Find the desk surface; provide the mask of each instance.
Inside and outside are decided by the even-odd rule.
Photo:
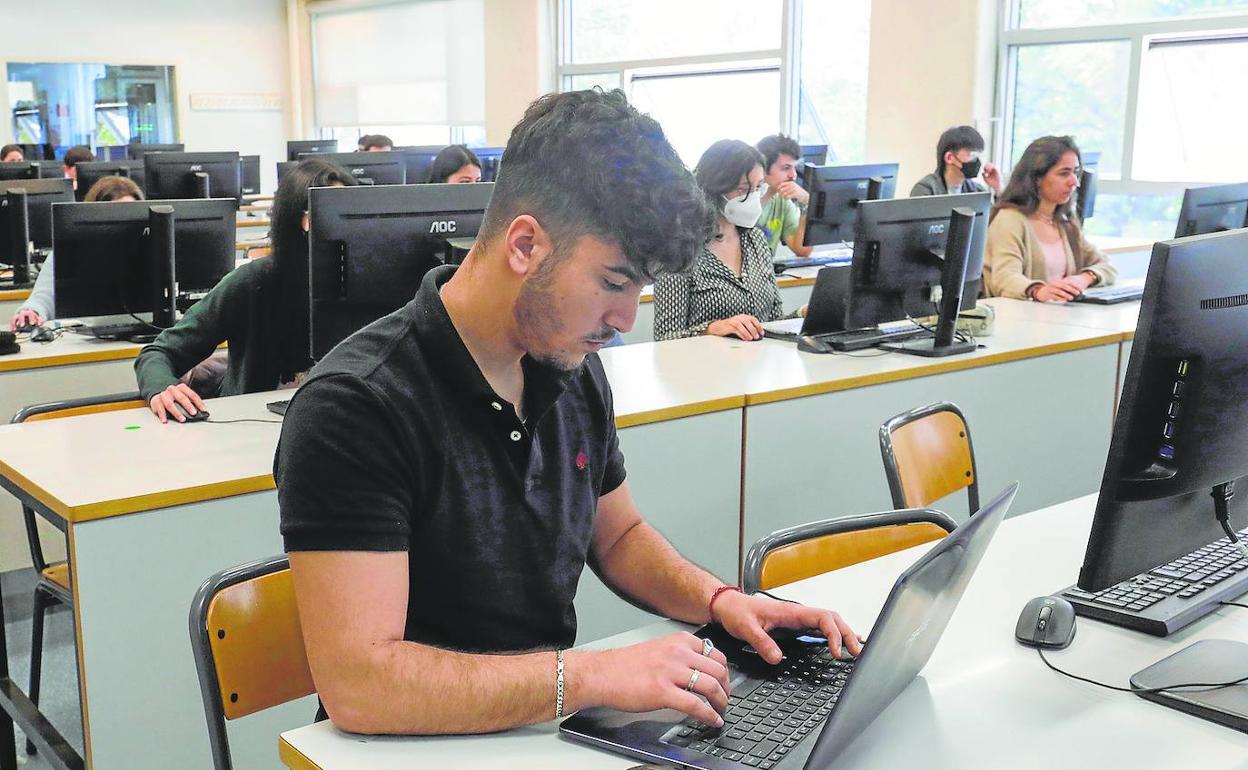
[[[22,289],[10,289],[0,290],[0,302],[23,302],[28,299],[31,293],[31,289],[26,288]]]
[[[992,306],[996,312],[996,321],[998,325],[1030,324],[1039,323],[1081,327],[1119,333],[1126,339],[1134,339],[1141,306],[1141,301],[1124,302],[1112,305],[1099,305],[1078,302],[1064,303],[1050,303],[1000,298],[980,300]]]
[[[1248,735],[1193,718],[1125,693],[1115,693],[1060,676],[1044,667],[1035,651],[1013,642],[1013,629],[1019,610],[1028,599],[1057,591],[1075,580],[1095,501],[1091,496],[1005,521],[924,673],[837,759],[837,770],[859,768],[1051,768],[1056,764],[1084,768],[1243,768],[1248,754]],[[533,769],[630,768],[638,762],[557,738],[554,722],[490,736],[417,738],[364,736],[342,733],[326,722],[282,733],[279,746],[283,761],[293,770],[413,770],[444,767]],[[1072,647],[1048,655],[1057,666],[1107,682],[1125,686],[1130,674],[1201,638],[1248,639],[1248,611],[1227,607],[1169,639],[1154,638],[1082,619]],[[788,586],[780,593],[800,601],[834,607],[860,631],[867,631],[894,580],[926,547],[921,547]],[[594,646],[620,646],[672,631],[674,624],[662,623],[605,640]]]
[[[197,423],[160,425],[147,410],[139,409],[0,428],[0,474],[55,514],[73,523],[274,488],[270,466],[279,431],[275,425]],[[768,339],[751,343],[706,336],[660,343],[644,343],[608,349],[601,354],[614,393],[617,422],[622,428],[1012,361],[1120,342],[1121,332],[1052,323],[1026,323],[1028,312],[1047,309],[1020,302],[1016,322],[998,322],[995,335],[982,339],[983,350],[943,360],[894,354],[818,355],[797,352],[792,344]],[[132,357],[139,347],[122,343],[96,343],[66,338],[0,362],[0,366],[22,364],[21,356],[50,355],[59,344],[70,348],[61,361],[72,362],[73,356]],[[214,400],[208,405],[214,419],[240,418],[277,419],[263,408],[266,402],[284,396],[264,393]],[[152,474],[154,467],[177,468],[175,473]],[[169,458],[188,457],[188,461],[171,466]]]

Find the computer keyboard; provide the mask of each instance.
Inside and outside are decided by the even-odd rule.
[[[668,743],[764,770],[773,767],[802,740],[818,729],[837,702],[854,665],[854,659],[834,659],[826,647],[815,647],[800,657],[786,659],[770,680],[745,680],[746,689],[731,695],[723,726],[717,729],[688,718],[662,738]]]
[[[159,330],[149,325],[135,322],[124,322],[120,323],[99,325],[84,325],[73,327],[75,333],[91,336],[101,339],[119,339],[127,337],[148,335],[160,332]]]
[[[856,351],[873,347],[884,342],[899,341],[913,338],[930,332],[913,323],[900,322],[896,323],[882,324],[878,327],[844,331],[818,335],[818,339],[827,343],[835,350],[842,352]]]
[[[840,265],[849,265],[852,260],[852,254],[833,253],[824,255],[814,255],[802,258],[792,258],[775,261],[773,265],[774,271],[778,275],[792,269],[815,266]]]
[[[1090,288],[1078,297],[1075,301],[1099,304],[1113,304],[1121,302],[1134,301],[1142,298],[1144,290],[1143,281],[1129,281],[1121,284]]]
[[[1248,592],[1248,563],[1237,548],[1225,539],[1220,539],[1180,558],[1098,592],[1088,592],[1072,586],[1061,593],[1073,603],[1078,614],[1158,636],[1165,636],[1218,609],[1220,601],[1229,600]],[[1248,537],[1247,528],[1239,533],[1240,538]]]

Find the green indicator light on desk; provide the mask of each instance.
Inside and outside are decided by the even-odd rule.
[[[124,430],[131,431],[138,430],[142,427],[138,425],[129,425],[124,427]]]

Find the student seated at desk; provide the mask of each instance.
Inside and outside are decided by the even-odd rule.
[[[0,148],[0,162],[21,162],[25,160],[24,156],[24,152],[21,146],[16,144],[8,144]]]
[[[507,171],[497,183],[475,245],[462,264],[429,271],[412,303],[346,339],[316,366],[288,406],[275,461],[282,534],[289,557],[307,655],[324,711],[340,729],[363,734],[473,734],[539,723],[594,705],[636,712],[674,707],[708,724],[721,724],[730,688],[724,655],[686,632],[602,652],[570,649],[576,637],[575,593],[586,564],[619,593],[670,618],[696,624],[715,620],[775,664],[782,654],[764,628],[820,627],[839,654],[842,637],[855,654],[860,643],[835,613],[739,592],[686,560],[642,517],[630,493],[613,415],[611,388],[596,352],[616,329],[632,328],[641,289],[656,273],[686,270],[712,230],[710,207],[657,123],[629,106],[622,92],[593,90],[544,95],[530,106],[506,145]],[[583,173],[599,163],[619,174]]]
[[[694,172],[697,182],[719,212],[717,231],[702,249],[691,271],[663,275],[654,284],[654,339],[658,341],[706,335],[735,336],[744,340],[759,340],[763,334],[762,323],[782,317],[782,303],[772,264],[772,252],[762,231],[755,226],[761,214],[761,197],[767,190],[762,153],[740,140],[721,140],[710,146],[701,157]]]
[[[1105,255],[1085,238],[1075,211],[1075,198],[1080,172],[1080,155],[1072,137],[1046,136],[1033,141],[1027,148],[1014,169],[1008,184],[993,210],[988,231],[983,276],[984,293],[988,296],[1063,302],[1075,299],[1092,285],[1114,283],[1117,272]]]
[[[62,158],[64,177],[73,180],[74,189],[77,189],[77,172],[76,165],[80,162],[91,162],[95,160],[94,156],[89,147],[82,145],[78,145],[70,148]]]
[[[205,408],[201,396],[179,379],[214,352],[222,342],[228,342],[228,367],[217,395],[225,396],[272,390],[291,383],[311,365],[308,356],[307,275],[308,187],[356,185],[355,179],[339,167],[314,158],[303,161],[286,173],[276,192],[272,208],[272,254],[268,257],[255,259],[229,273],[172,327],[167,329],[141,351],[135,363],[139,392],[162,423],[172,414],[180,423],[184,418],[174,406],[179,403],[189,415]]]
[[[481,162],[476,154],[464,145],[451,145],[440,151],[435,157],[430,166],[430,183],[446,183],[455,184],[480,182],[482,175]]]
[[[797,181],[799,162],[802,156],[800,145],[793,139],[780,133],[763,138],[755,147],[764,157],[766,191],[762,197],[762,211],[757,224],[767,238],[773,257],[782,241],[797,257],[806,257],[812,253],[813,247],[803,245],[803,215],[809,203],[809,192],[803,189]]]
[[[976,129],[970,126],[955,126],[944,131],[938,141],[936,171],[920,179],[911,190],[910,197],[985,192],[989,186],[996,196],[1000,196],[1002,191],[1002,178],[999,170],[991,163],[982,163],[980,156],[985,147],[984,139]],[[982,184],[978,178],[982,170]]]
[[[54,255],[49,255],[42,265],[29,297],[19,308],[11,320],[10,326],[12,330],[19,326],[37,326],[55,317]],[[100,179],[95,183],[84,198],[84,202],[133,201],[144,200],[144,195],[140,188],[130,179],[118,176],[108,176]]]
[[[388,152],[393,150],[393,142],[388,136],[379,134],[368,134],[360,137],[358,141],[358,152]]]

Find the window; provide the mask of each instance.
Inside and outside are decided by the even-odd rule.
[[[1248,102],[1243,97],[1242,73],[1248,72],[1248,36],[1196,41],[1153,42],[1144,57],[1140,82],[1139,111],[1133,165],[1135,179],[1154,181],[1238,182],[1248,176],[1248,147],[1243,139],[1248,120]]]
[[[1073,134],[1081,149],[1102,152],[1096,213],[1086,227],[1093,234],[1151,238],[1171,237],[1185,187],[1248,179],[1248,153],[1241,136],[1248,114],[1238,82],[1248,63],[1248,0],[1012,0],[1007,6],[1000,42],[1001,70],[998,114],[1004,119],[1002,146],[994,148],[994,156],[1009,169],[1032,139],[1047,134]]]
[[[339,4],[311,3],[315,121],[322,134],[337,139],[345,150],[362,133],[385,133],[398,145],[450,143],[484,135],[484,13],[482,0],[434,0],[428,1],[354,6],[339,11]]]
[[[829,144],[828,162],[860,162],[865,161],[868,58],[870,34],[870,0],[827,0],[803,3],[801,14],[801,67],[798,140],[804,144]]]
[[[693,167],[703,152],[714,142],[723,139],[739,139],[752,145],[763,137],[776,132],[780,100],[780,73],[778,61],[768,65],[732,70],[721,69],[698,73],[680,72],[672,74],[638,73],[633,75],[631,100],[640,111],[650,114],[664,126],[668,139],[688,166]],[[707,116],[723,116],[708,120]]]
[[[805,144],[829,144],[829,158],[859,160],[865,152],[866,82],[870,0],[681,0],[560,0],[558,80],[562,91],[593,87],[622,88],[637,107],[657,118],[685,162],[693,166],[707,146],[718,139],[737,138],[752,144],[767,135],[783,131]]]
[[[1126,85],[1131,45],[1125,41],[1101,42],[1022,46],[1016,51],[1015,84],[1011,128],[1011,166],[1016,162],[1030,141],[1044,135],[1073,135],[1082,150],[1096,150],[1102,153],[1099,171],[1105,179],[1120,176],[1126,108]]]
[[[1018,0],[1018,26],[1025,28],[1042,27],[1067,27],[1141,20],[1213,15],[1248,11],[1248,0],[1091,0]]]
[[[13,119],[13,136],[16,143],[50,145],[59,158],[70,146],[87,145],[98,155],[106,154],[102,148],[127,144],[131,142],[166,143],[176,142],[174,68],[170,66],[38,63],[9,63],[7,69],[7,87]]]

